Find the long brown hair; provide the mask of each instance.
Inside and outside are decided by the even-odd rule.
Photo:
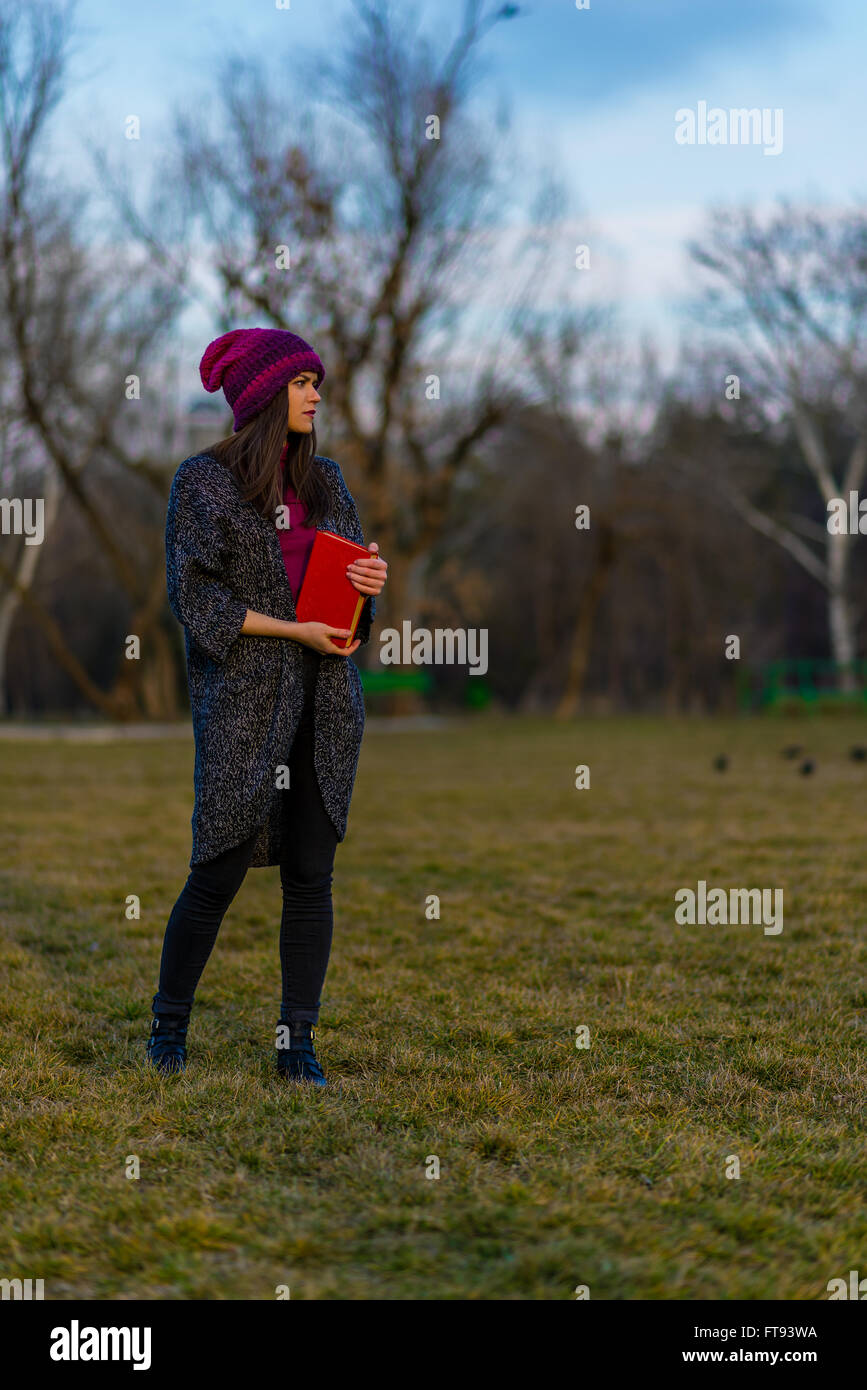
[[[316,460],[316,437],[314,428],[309,434],[288,430],[288,400],[285,389],[280,391],[268,405],[238,431],[208,447],[204,452],[210,453],[234,475],[243,499],[250,501],[263,517],[274,519],[278,507],[283,504],[283,489],[287,479],[307,509],[305,524],[312,527],[320,526],[329,511],[331,495],[321,469]],[[289,439],[285,475],[279,465],[282,448]]]

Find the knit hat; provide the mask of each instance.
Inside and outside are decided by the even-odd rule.
[[[233,330],[210,342],[201,360],[200,374],[205,390],[215,393],[221,386],[234,415],[234,433],[250,421],[300,372],[311,370],[318,373],[317,388],[326,375],[322,362],[311,346],[300,337],[286,330],[255,328]]]

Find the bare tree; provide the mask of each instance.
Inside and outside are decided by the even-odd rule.
[[[536,288],[534,280],[545,252],[545,228],[505,235],[501,224],[506,208],[533,213],[552,206],[550,182],[540,179],[536,205],[502,161],[507,154],[469,113],[474,58],[487,29],[519,13],[513,4],[486,11],[480,0],[469,0],[459,32],[441,57],[417,31],[416,17],[403,5],[398,19],[385,0],[357,0],[354,24],[330,65],[317,56],[317,96],[332,99],[330,119],[286,100],[286,77],[270,85],[260,61],[229,61],[214,103],[217,138],[205,130],[200,112],[177,118],[182,186],[214,252],[208,264],[221,289],[223,330],[246,320],[297,330],[320,346],[328,371],[326,402],[329,430],[368,519],[368,530],[391,565],[381,616],[414,617],[423,601],[426,558],[445,526],[451,498],[474,452],[501,424],[517,395],[514,374],[521,360],[514,328]]]
[[[141,638],[142,660],[128,661],[119,641],[113,687],[104,692],[89,675],[64,632],[37,594],[36,548],[4,543],[0,579],[6,587],[0,640],[7,638],[15,605],[23,604],[62,668],[92,704],[110,717],[128,718],[138,713],[165,715],[174,705],[176,654],[161,621],[165,605],[164,553],[155,527],[142,539],[143,559],[137,558],[131,540],[140,536],[135,512],[149,500],[161,511],[167,485],[165,452],[158,446],[162,393],[153,391],[157,406],[143,428],[140,400],[128,399],[127,379],[134,377],[156,389],[160,371],[150,364],[154,347],[176,316],[180,293],[168,279],[157,276],[148,260],[120,248],[86,242],[88,197],[43,168],[40,155],[53,112],[61,98],[71,30],[71,7],[48,3],[23,9],[5,2],[0,10],[0,341],[5,345],[1,404],[5,444],[4,485],[52,499],[56,529],[59,502],[80,512],[110,575],[131,605],[129,631]],[[127,480],[119,514],[88,481],[91,471],[115,470]]]
[[[690,246],[691,256],[709,277],[701,313],[723,335],[724,357],[716,354],[718,400],[722,397],[726,375],[739,377],[741,398],[724,408],[768,431],[790,425],[806,469],[826,510],[833,498],[848,498],[864,481],[867,458],[867,216],[860,207],[847,212],[801,211],[785,203],[763,220],[750,210],[717,211],[705,236]],[[855,687],[856,622],[849,577],[854,536],[836,533],[807,516],[781,515],[765,505],[733,471],[706,470],[695,460],[709,494],[722,498],[747,524],[782,548],[826,591],[830,648],[839,667],[842,690]]]

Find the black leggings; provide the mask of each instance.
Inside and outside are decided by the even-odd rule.
[[[282,978],[281,1022],[318,1021],[321,993],[329,958],[333,927],[331,887],[337,834],[323,804],[313,762],[313,691],[319,655],[307,646],[303,650],[304,707],[289,756],[289,787],[283,791],[284,854],[279,867],[283,898],[279,943]],[[186,1017],[226,911],[246,875],[257,832],[248,839],[209,861],[193,866],[168,920],[163,944],[158,993],[154,996],[153,1011]]]

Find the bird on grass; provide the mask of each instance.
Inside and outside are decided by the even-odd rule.
[[[850,753],[849,755],[852,760],[860,762],[867,761],[867,749],[863,746],[855,746],[850,749]]]
[[[815,764],[811,759],[807,759],[801,763],[799,770],[800,774],[804,776],[810,775],[814,770]]]
[[[714,759],[713,766],[718,772],[722,772],[726,770],[728,766],[728,757],[725,755],[719,755]]]

